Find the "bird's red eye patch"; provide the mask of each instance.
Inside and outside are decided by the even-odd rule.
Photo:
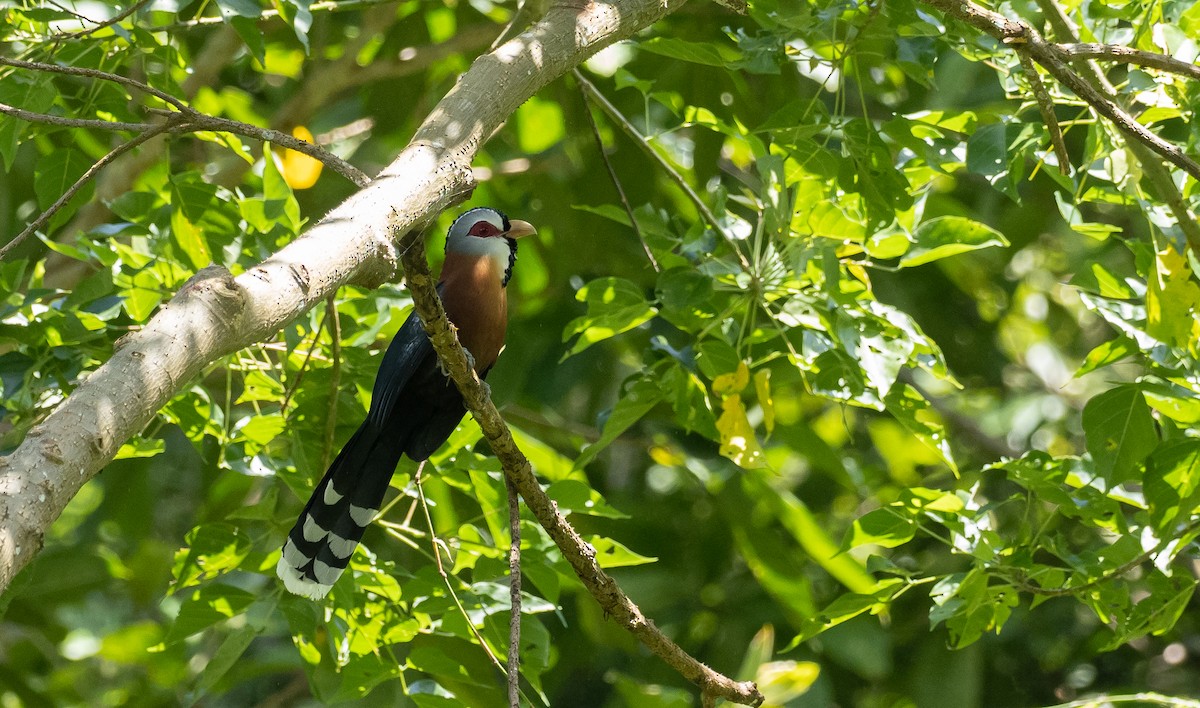
[[[481,220],[472,226],[468,233],[473,236],[484,238],[497,236],[501,231],[487,220]]]

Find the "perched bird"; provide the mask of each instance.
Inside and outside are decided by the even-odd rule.
[[[438,364],[437,356],[414,310],[400,328],[385,353],[376,378],[368,415],[322,477],[284,544],[276,571],[289,591],[315,599],[324,597],[345,568],[365,529],[380,507],[401,454],[422,462],[446,441],[466,412],[460,393]],[[450,321],[457,327],[459,339],[472,358],[475,371],[484,379],[496,360],[504,343],[507,321],[506,289],[517,255],[517,239],[537,233],[530,223],[510,219],[500,212],[487,207],[471,209],[458,217],[449,229],[438,292]]]

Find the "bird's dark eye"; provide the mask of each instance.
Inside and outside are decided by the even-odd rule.
[[[484,238],[497,236],[500,232],[493,224],[485,220],[481,220],[472,226],[468,233],[473,236]]]

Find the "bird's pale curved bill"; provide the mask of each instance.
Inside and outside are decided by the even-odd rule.
[[[533,225],[525,221],[516,219],[510,219],[510,229],[505,234],[507,237],[515,239],[538,234]]]

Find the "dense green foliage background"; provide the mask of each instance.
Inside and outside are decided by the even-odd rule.
[[[495,400],[554,497],[643,610],[689,651],[724,673],[759,680],[773,706],[1028,706],[1136,690],[1195,696],[1200,677],[1196,575],[1200,462],[1195,253],[1124,137],[1050,82],[1075,170],[1058,165],[1015,53],[917,2],[753,1],[746,16],[694,1],[639,37],[596,56],[581,71],[620,116],[586,101],[578,77],[564,77],[527,102],[486,147],[473,200],[535,223],[540,238],[523,242],[512,285],[508,348],[489,379]],[[282,594],[273,572],[278,547],[318,476],[364,415],[380,354],[410,308],[400,284],[369,291],[351,286],[265,343],[213,364],[73,500],[36,561],[0,599],[0,701],[5,705],[291,705],[305,700],[431,706],[500,704],[503,681],[479,642],[503,658],[507,633],[505,486],[469,418],[433,461],[423,486],[450,580],[439,578],[411,463],[400,466],[390,506],[325,604]],[[65,38],[113,11],[99,3],[1,2],[0,54],[134,75],[206,112],[287,131],[299,126],[370,174],[389,162],[455,79],[504,27],[515,8],[487,0],[317,3],[199,0],[152,3],[118,25]],[[1,449],[7,450],[196,271],[214,261],[238,273],[270,254],[354,190],[339,176],[223,133],[153,140],[78,197],[0,266]],[[693,688],[603,616],[538,527],[526,520],[523,692],[534,706],[698,705]],[[124,135],[0,119],[0,233],[14,235]],[[1065,2],[1083,40],[1116,43],[1196,61],[1200,2]],[[0,102],[44,114],[140,122],[158,102],[106,81],[0,68]],[[1108,63],[1122,100],[1155,130],[1195,155],[1197,85],[1176,76]],[[639,226],[634,232],[600,155],[589,111]],[[1043,6],[1007,2],[992,8],[1044,27]],[[1197,182],[1176,171],[1174,182],[1195,211]],[[641,147],[638,134],[682,176],[678,181]]]

